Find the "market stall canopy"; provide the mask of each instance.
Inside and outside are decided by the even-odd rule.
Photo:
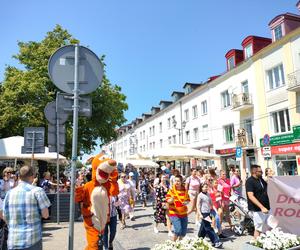
[[[150,160],[136,159],[129,160],[131,159],[124,161],[124,165],[130,164],[137,168],[147,168],[145,167],[154,168],[158,168],[159,166],[160,165]]]
[[[219,159],[220,157],[219,155],[210,153],[203,151],[191,148],[184,145],[180,145],[174,144],[175,145],[170,145],[164,148],[162,148],[155,150],[152,154],[152,158],[156,160],[187,160],[192,158],[203,159]]]
[[[31,159],[32,155],[30,154],[23,154],[21,153],[21,149],[24,144],[24,137],[20,136],[15,136],[11,137],[0,139],[0,160],[9,159]],[[54,152],[49,152],[49,151],[48,147],[45,147],[45,153],[34,154],[34,160],[41,160],[49,162],[55,162],[58,155]],[[59,155],[59,158],[60,162],[64,163],[68,160],[63,155]]]
[[[130,155],[125,159],[130,160],[151,160],[149,159],[151,158],[146,155],[139,153],[135,153],[137,154]]]

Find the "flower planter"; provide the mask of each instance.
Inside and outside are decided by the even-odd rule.
[[[261,250],[263,249],[255,246],[254,246],[247,242],[246,244],[245,242],[242,248],[242,250]],[[294,247],[286,249],[287,250],[300,250],[300,246],[295,246],[297,247]]]

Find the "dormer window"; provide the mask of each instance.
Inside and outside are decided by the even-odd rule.
[[[253,48],[252,44],[250,44],[246,46],[244,50],[245,55],[245,59],[246,59],[250,58],[253,54]]]
[[[274,28],[274,33],[275,41],[276,41],[282,38],[282,28],[281,24],[277,26]]]
[[[227,61],[228,65],[228,70],[229,70],[233,69],[235,65],[234,64],[234,56],[230,57]]]

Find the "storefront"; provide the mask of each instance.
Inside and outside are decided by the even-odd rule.
[[[227,174],[229,174],[229,165],[235,165],[236,163],[236,148],[228,148],[226,149],[222,149],[216,150],[216,154],[220,155],[221,157],[221,169],[226,171]],[[219,166],[218,169],[220,169]]]
[[[263,139],[260,140],[261,148],[267,146],[271,147],[271,158],[270,160],[272,164],[271,165],[267,164],[270,167],[272,167],[276,175],[298,175],[300,171],[300,126],[293,126],[293,133],[291,133],[275,136],[270,137],[268,141],[268,146]],[[265,160],[269,161],[268,159]]]
[[[276,166],[275,171],[277,175],[298,175],[297,158],[297,154],[300,154],[300,143],[293,143],[295,144],[291,144],[276,146],[271,147],[271,151],[272,157],[273,166]]]

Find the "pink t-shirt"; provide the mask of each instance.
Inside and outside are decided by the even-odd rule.
[[[225,180],[224,180],[220,178],[218,181],[218,183],[221,187],[222,191],[222,199],[225,200],[229,200],[230,196],[231,187],[230,182],[230,180],[226,178]]]
[[[199,192],[199,190],[201,182],[199,178],[197,177],[193,177],[191,176],[187,178],[186,183],[190,184],[189,185],[189,190],[195,191]]]
[[[233,175],[230,180],[230,184],[231,186],[235,185],[240,184],[240,179],[235,175]],[[238,195],[241,195],[241,186],[235,188],[233,188],[233,192]]]

